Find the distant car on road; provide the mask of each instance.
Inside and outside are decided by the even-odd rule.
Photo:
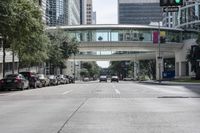
[[[29,81],[26,79],[25,78],[23,75],[19,74],[10,74],[8,75],[4,78],[1,80],[1,86],[3,90],[21,90],[28,89],[29,87]]]
[[[103,75],[101,75],[99,79],[99,83],[100,82],[104,81],[107,82],[107,76]]]
[[[119,82],[119,80],[118,76],[112,76],[111,78],[111,82]]]

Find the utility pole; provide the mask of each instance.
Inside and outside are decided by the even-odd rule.
[[[75,84],[76,77],[76,73],[75,70],[76,72],[76,68],[75,57],[75,52],[74,54],[74,82]]]
[[[162,60],[161,53],[161,48],[160,43],[161,45],[160,40],[160,22],[158,22],[158,52],[159,56],[156,58],[158,58],[158,62],[159,64],[158,65],[159,69],[158,67],[159,71],[159,83],[161,83],[161,64]]]

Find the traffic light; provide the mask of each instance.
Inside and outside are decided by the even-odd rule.
[[[160,6],[179,6],[183,5],[183,0],[160,0]]]

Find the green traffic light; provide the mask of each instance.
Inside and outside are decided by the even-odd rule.
[[[182,0],[175,0],[175,1],[178,5],[181,1]]]

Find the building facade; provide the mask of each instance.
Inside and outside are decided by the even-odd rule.
[[[57,26],[74,25],[79,25],[80,23],[80,5],[79,0],[47,0],[48,7],[46,11],[46,15],[48,16],[49,20],[47,23],[48,26]]]
[[[121,24],[136,24],[147,25],[151,23],[152,22],[157,22],[162,20],[162,11],[160,5],[159,0],[118,0],[118,23]]]
[[[168,12],[163,13],[163,26],[173,28],[177,27],[179,28],[188,29],[192,29],[199,30],[200,28],[200,1],[198,0],[186,0],[185,2],[184,0],[184,5],[179,7],[179,11],[177,12]]]
[[[79,23],[84,24],[88,24],[86,25],[92,24],[96,24],[96,12],[93,12],[93,1],[91,0],[80,0],[80,20],[81,22]]]

